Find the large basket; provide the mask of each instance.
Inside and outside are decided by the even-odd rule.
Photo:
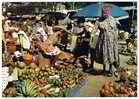
[[[30,54],[25,54],[23,58],[25,63],[27,64],[31,64],[33,60],[33,56]]]

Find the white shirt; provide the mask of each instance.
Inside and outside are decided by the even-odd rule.
[[[43,27],[39,27],[37,30],[37,33],[38,31],[41,35],[42,37],[43,35],[43,41],[47,40],[47,35],[44,30]]]
[[[47,33],[48,31],[48,35],[52,35],[53,34],[53,30],[51,26],[47,26],[47,31],[48,29]]]
[[[98,36],[100,32],[99,28],[96,33],[97,37]]]
[[[24,31],[19,31],[18,34],[19,38],[18,38],[22,47],[25,49],[30,49],[31,44],[27,35]]]
[[[15,32],[13,32],[12,35],[12,37],[16,39],[17,37],[18,39],[18,34]]]
[[[20,51],[15,51],[17,52],[14,52],[14,54],[17,58],[23,55],[21,54],[23,53],[18,52]]]

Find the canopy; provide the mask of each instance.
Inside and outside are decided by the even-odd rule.
[[[105,11],[105,14],[109,13],[113,16],[116,17],[125,16],[129,16],[129,14],[121,8],[120,7],[113,4],[105,3],[95,3],[97,4],[92,4],[88,6],[83,8],[83,9],[78,11],[75,15],[72,16],[75,17],[96,17],[100,16],[98,17],[102,16],[102,9],[106,10]]]

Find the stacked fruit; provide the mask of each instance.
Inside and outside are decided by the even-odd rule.
[[[23,62],[17,61],[18,62],[13,62],[11,66],[12,68],[10,69],[12,74],[12,69],[14,69],[16,67],[18,71],[18,77],[21,82],[24,82],[18,84],[18,83],[15,85],[20,85],[22,86],[17,86],[16,89],[17,96],[25,96],[23,97],[32,96],[66,96],[68,95],[68,91],[69,89],[74,87],[75,85],[80,84],[80,81],[85,79],[85,75],[80,71],[79,72],[80,68],[74,66],[74,65],[67,63],[66,65],[63,61],[64,64],[59,64],[59,63],[53,67],[49,65],[45,64],[40,66],[36,65],[35,63],[27,64]],[[31,56],[27,54],[27,58],[32,59]],[[38,92],[38,88],[39,88],[39,92],[38,94],[34,94],[36,92]],[[7,92],[6,96],[9,96]],[[34,86],[38,86],[39,87],[37,88]],[[32,88],[34,89],[30,89],[30,87]],[[63,56],[62,56],[62,57],[66,58]],[[51,85],[51,87],[48,86]],[[31,94],[32,92],[33,94]],[[34,83],[36,84],[33,84]]]
[[[44,79],[49,77],[47,76],[54,74],[54,73],[55,72],[51,71],[52,70],[44,67],[41,68],[37,67],[33,68],[35,67],[31,68],[33,67],[27,67],[29,68],[25,68],[25,69],[21,71],[20,69],[19,72],[19,79],[22,80],[28,79],[33,80],[39,80],[37,79],[46,80]]]
[[[106,82],[103,86],[101,90],[100,91],[100,96],[105,97],[133,97],[137,96],[137,90],[130,86],[130,87],[124,84],[118,85],[120,84],[115,84],[111,82]]]

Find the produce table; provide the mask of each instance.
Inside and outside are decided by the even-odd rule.
[[[59,62],[57,62],[57,63],[54,67],[49,64],[45,64],[37,65],[33,63],[29,64],[27,64],[23,62],[18,61],[11,64],[11,67],[15,66],[16,70],[17,68],[18,78],[19,80],[15,82],[15,85],[11,87],[5,89],[3,93],[5,93],[5,96],[20,96],[24,97],[26,96],[30,97],[35,96],[44,96],[42,97],[49,96],[56,96],[54,97],[61,96],[68,96],[69,90],[77,85],[80,85],[80,81],[85,80],[85,75],[80,71],[79,70],[80,67],[75,66],[71,64],[62,64]],[[64,53],[64,54],[60,56],[61,61],[66,58],[66,59],[70,60],[70,54],[66,53]],[[16,89],[16,92],[12,94],[9,94],[10,90]],[[41,57],[40,57],[42,61],[43,58],[46,63],[46,57],[45,59],[42,55]],[[22,89],[24,89],[24,86],[26,90],[22,92]],[[34,88],[35,89],[30,89],[30,88]],[[28,60],[28,61],[32,62],[29,60]],[[25,55],[27,55],[26,53]],[[36,95],[35,93],[36,91]],[[67,55],[67,58],[66,57]],[[22,81],[19,81],[20,80]],[[19,86],[20,85],[22,86]],[[15,86],[17,87],[14,87]]]

